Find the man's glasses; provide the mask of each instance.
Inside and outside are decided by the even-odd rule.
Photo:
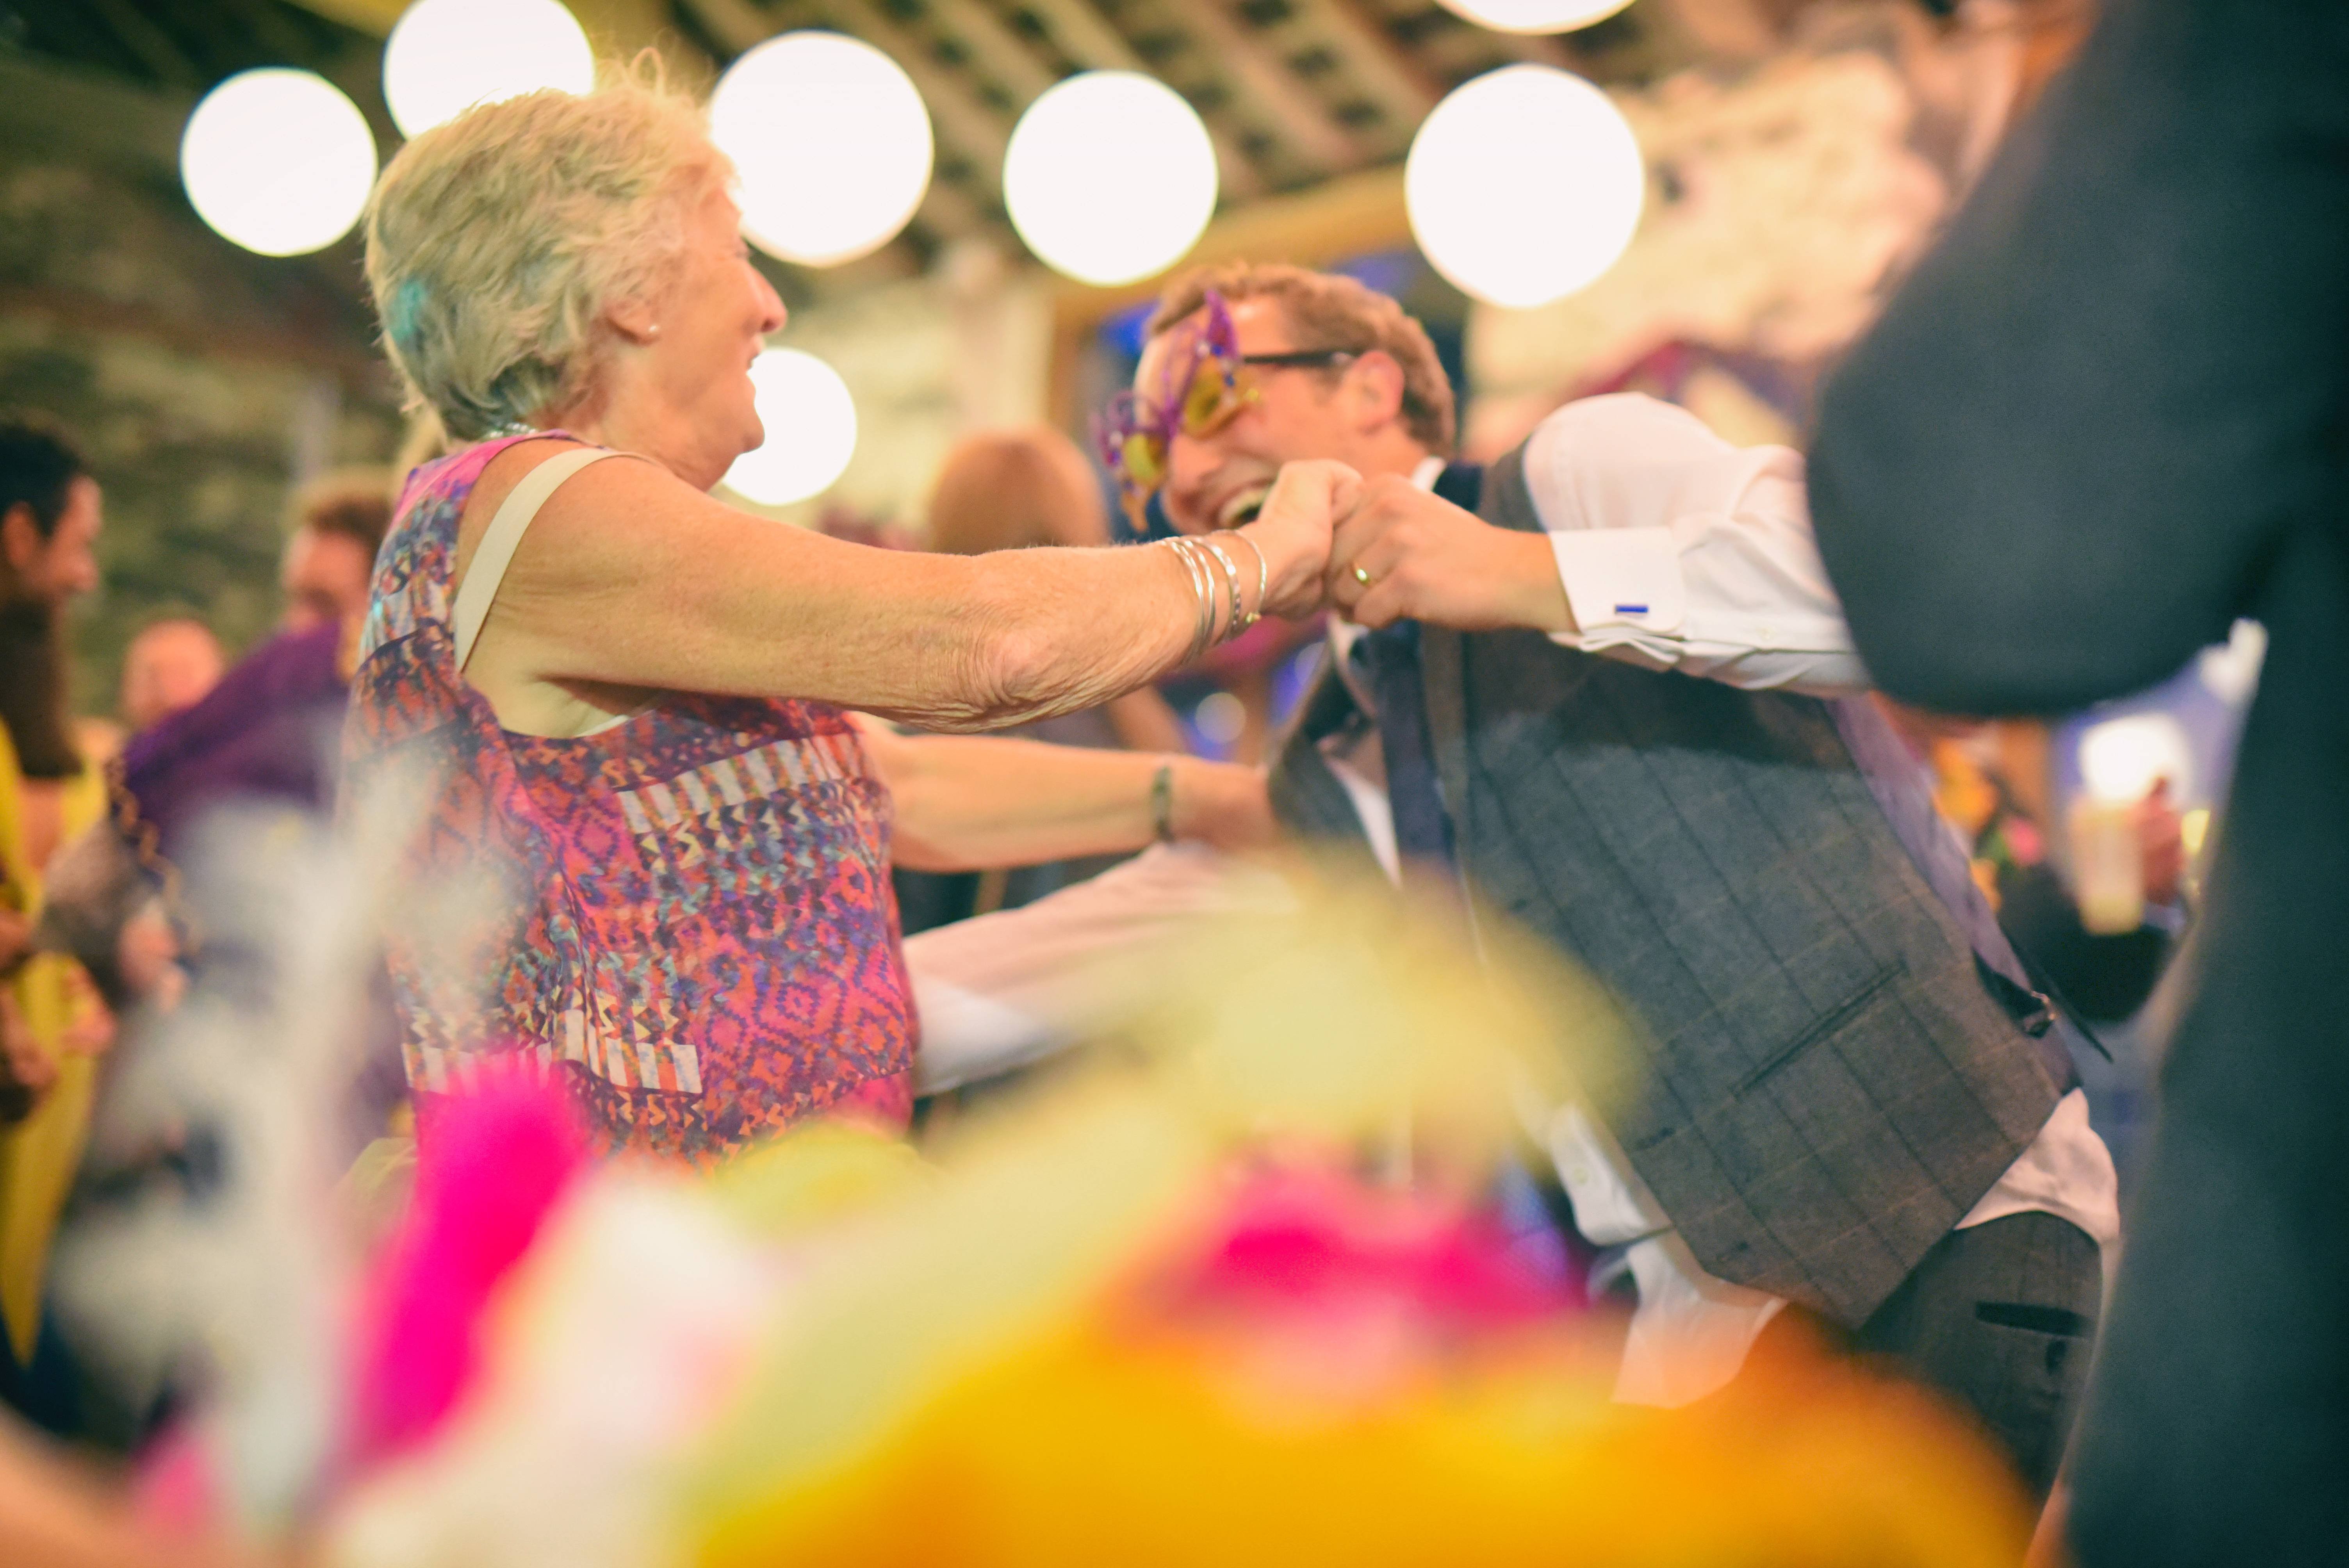
[[[1260,395],[1249,367],[1330,366],[1356,356],[1357,349],[1312,349],[1254,355],[1242,355],[1226,301],[1212,289],[1205,296],[1206,317],[1164,361],[1154,397],[1122,389],[1091,423],[1098,457],[1117,480],[1128,517],[1140,529],[1148,500],[1164,481],[1168,451],[1176,433],[1202,439],[1224,428]]]

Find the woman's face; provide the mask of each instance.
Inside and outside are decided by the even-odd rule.
[[[729,192],[712,188],[688,218],[686,250],[677,285],[654,319],[658,333],[650,344],[667,399],[693,430],[699,467],[712,467],[704,485],[715,484],[736,457],[761,445],[765,434],[754,407],[749,368],[769,335],[781,328],[787,315],[778,295],[752,263],[740,228],[740,211]]]

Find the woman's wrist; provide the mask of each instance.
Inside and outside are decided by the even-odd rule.
[[[1170,785],[1170,826],[1174,839],[1201,841],[1226,850],[1244,850],[1269,843],[1276,834],[1263,771],[1252,767],[1184,756],[1163,759]]]
[[[1311,540],[1296,537],[1297,531],[1267,527],[1254,522],[1228,531],[1241,542],[1243,552],[1253,549],[1258,557],[1257,572],[1248,573],[1247,608],[1257,614],[1269,613],[1269,605],[1289,603],[1304,589],[1317,594],[1328,549],[1314,550]]]

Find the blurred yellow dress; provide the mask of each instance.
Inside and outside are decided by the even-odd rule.
[[[89,1056],[65,1048],[65,1037],[85,1002],[86,989],[76,985],[76,965],[64,956],[44,954],[32,957],[5,982],[20,1016],[58,1068],[55,1082],[29,1118],[0,1132],[0,1315],[18,1366],[29,1363],[38,1331],[47,1264],[57,1220],[80,1156],[91,1104],[97,1063]],[[0,727],[0,875],[8,906],[37,916],[43,880],[26,848],[18,762],[5,727]],[[98,820],[106,800],[103,769],[93,764],[64,785],[57,842],[67,843]]]

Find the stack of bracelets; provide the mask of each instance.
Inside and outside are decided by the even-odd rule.
[[[1162,542],[1181,559],[1197,601],[1198,614],[1193,644],[1184,662],[1188,664],[1211,647],[1229,640],[1257,624],[1268,592],[1268,566],[1262,549],[1244,534],[1234,531],[1228,537],[1247,545],[1257,559],[1258,590],[1256,611],[1243,611],[1240,573],[1221,542],[1222,536],[1202,540],[1178,536]],[[1219,614],[1216,590],[1218,563],[1228,592],[1228,603]]]

